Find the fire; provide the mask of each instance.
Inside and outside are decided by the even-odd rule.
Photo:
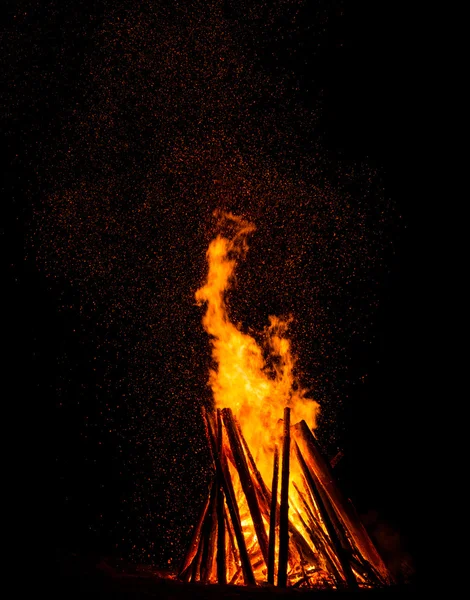
[[[279,585],[357,589],[390,581],[388,572],[357,516],[336,484],[329,463],[322,455],[313,434],[319,407],[295,378],[295,360],[287,334],[289,321],[272,315],[264,330],[262,346],[230,320],[226,302],[226,293],[233,284],[236,265],[248,249],[247,238],[255,229],[253,224],[230,213],[220,213],[219,226],[231,231],[230,235],[219,234],[210,244],[207,252],[208,270],[206,282],[196,293],[196,301],[207,306],[202,324],[211,338],[213,364],[209,379],[217,411],[203,415],[215,470],[211,488],[180,573],[182,580],[226,583],[273,583],[277,572]],[[279,478],[279,449],[282,444],[282,473]]]
[[[258,466],[263,477],[267,482],[270,478],[275,444],[279,442],[282,430],[277,426],[285,406],[291,407],[293,421],[305,420],[313,430],[319,407],[317,402],[307,397],[306,392],[294,378],[295,360],[286,333],[290,321],[273,316],[269,316],[269,323],[264,332],[264,351],[253,337],[241,331],[240,327],[231,322],[228,313],[225,295],[233,284],[235,268],[248,249],[247,236],[256,230],[253,224],[231,213],[220,213],[220,225],[231,225],[234,232],[230,239],[219,234],[210,244],[206,255],[209,267],[206,283],[196,292],[196,301],[208,305],[202,322],[212,341],[212,355],[215,367],[210,371],[209,381],[217,408],[231,408],[239,422],[249,446],[253,451]]]

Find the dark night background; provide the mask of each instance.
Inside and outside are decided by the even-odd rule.
[[[97,341],[114,333],[100,324],[100,307],[93,312],[81,311],[79,294],[63,276],[47,277],[39,266],[29,243],[36,205],[41,203],[46,179],[44,157],[50,156],[71,109],[83,102],[87,92],[80,82],[80,73],[92,45],[90,41],[110,10],[107,2],[60,1],[10,3],[1,49],[8,86],[2,97],[2,127],[7,153],[2,183],[7,225],[1,228],[7,251],[5,282],[11,306],[6,320],[13,324],[14,334],[8,352],[12,365],[15,402],[22,419],[31,414],[25,444],[32,451],[24,470],[33,476],[28,488],[43,519],[47,519],[48,540],[60,556],[123,557],[165,565],[181,556],[162,532],[165,528],[184,537],[190,525],[180,513],[183,503],[204,493],[204,475],[196,481],[194,497],[186,482],[187,465],[177,487],[185,492],[172,514],[158,515],[158,501],[146,509],[154,514],[155,529],[136,537],[134,531],[146,526],[139,512],[153,493],[167,495],[171,480],[151,488],[137,512],[128,507],[145,487],[145,473],[156,472],[148,453],[133,448],[127,440],[145,438],[145,433],[130,434],[129,422],[139,418],[130,406],[117,409],[118,399],[132,394],[126,358],[110,367],[113,355],[98,347]],[[393,247],[385,250],[385,265],[376,272],[378,309],[372,316],[364,343],[358,338],[343,341],[352,359],[343,389],[348,398],[343,407],[344,426],[337,438],[344,455],[337,467],[338,475],[367,523],[392,555],[410,555],[419,576],[422,556],[419,542],[421,493],[420,463],[421,417],[426,386],[419,356],[423,356],[422,277],[419,265],[421,171],[419,144],[420,49],[417,28],[411,15],[395,2],[317,2],[305,16],[314,22],[318,15],[329,14],[320,41],[305,36],[301,58],[287,60],[282,41],[272,42],[299,77],[306,106],[321,96],[321,115],[317,130],[331,161],[364,161],[380,173],[385,197],[393,199],[400,224],[393,224]],[[180,449],[194,440],[202,444],[195,411],[189,415],[181,439],[167,441],[171,449],[161,459],[178,460]],[[158,413],[148,415],[174,427],[170,405],[162,402]],[[199,471],[206,457],[202,449],[195,460]],[[156,380],[162,366],[154,363]],[[126,354],[125,341],[121,342],[121,356]],[[102,415],[111,406],[112,417]],[[266,57],[266,70],[273,68]],[[179,364],[170,356],[169,364]]]

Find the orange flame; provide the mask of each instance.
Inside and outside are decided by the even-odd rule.
[[[306,397],[306,390],[300,387],[293,374],[295,362],[286,333],[289,322],[274,316],[269,316],[269,324],[264,330],[265,350],[273,361],[273,366],[269,368],[262,349],[252,336],[242,332],[240,328],[230,321],[225,300],[225,294],[232,284],[237,261],[248,249],[247,236],[255,230],[255,225],[231,213],[220,213],[219,225],[231,225],[234,232],[230,239],[219,234],[210,244],[207,253],[209,268],[206,282],[196,293],[196,300],[200,303],[207,302],[207,308],[203,321],[204,328],[211,337],[213,359],[216,366],[210,372],[209,381],[217,408],[231,408],[239,423],[265,481],[269,481],[275,442],[279,442],[281,432],[277,425],[285,407],[290,405],[293,423],[304,418],[310,427],[314,428],[319,407],[317,402]]]

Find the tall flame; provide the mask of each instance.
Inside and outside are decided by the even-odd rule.
[[[269,324],[264,331],[265,345],[265,354],[253,337],[241,331],[240,327],[231,322],[228,314],[225,295],[233,283],[234,273],[238,260],[248,249],[247,236],[255,230],[255,225],[231,213],[220,213],[219,226],[231,225],[232,233],[230,239],[220,234],[210,243],[207,254],[209,268],[206,282],[196,293],[196,300],[200,303],[207,302],[207,309],[202,323],[211,338],[214,367],[210,372],[209,382],[212,390],[216,407],[232,409],[240,424],[248,444],[255,456],[259,468],[265,480],[269,479],[275,443],[279,441],[281,432],[278,423],[285,406],[291,406],[293,423],[304,418],[310,427],[314,428],[319,407],[317,402],[306,397],[306,391],[300,387],[293,374],[295,362],[286,333],[289,322],[274,316],[269,316]],[[268,365],[267,356],[271,359],[273,366]]]

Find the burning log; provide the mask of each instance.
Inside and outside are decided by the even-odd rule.
[[[222,409],[223,417],[230,444],[237,468],[241,483],[248,505],[260,547],[265,563],[267,563],[268,557],[268,541],[256,494],[237,430],[231,409]]]
[[[204,543],[203,527],[208,511],[212,496],[212,492],[215,481],[211,483],[210,492],[207,497],[196,526],[187,552],[181,568],[180,569],[178,577],[184,581],[195,580],[198,569],[197,565],[200,564],[202,558],[201,554]],[[212,442],[212,425],[209,414],[203,409],[202,414],[207,438],[209,442],[209,451],[214,462],[215,445]]]
[[[339,574],[342,570],[341,562],[332,541],[325,532],[322,525],[323,521],[322,516],[316,504],[315,498],[306,479],[304,477],[304,485],[306,493],[304,497],[308,496],[310,500],[310,504],[306,503],[308,517],[311,524],[312,535],[317,538],[317,543],[323,550],[323,554],[325,558],[331,565],[331,572],[339,587],[343,586],[344,578]],[[349,551],[345,551],[345,557],[352,561],[352,555]]]
[[[336,510],[324,486],[318,484],[317,489],[321,497],[324,506],[333,525],[342,547],[349,557],[354,553],[350,537],[348,536]],[[317,452],[317,457],[313,463],[317,465],[320,458],[325,468],[329,468],[327,461],[323,459],[323,458],[317,446],[316,448]],[[331,486],[336,492],[337,486],[333,485],[333,479]],[[314,469],[314,475],[316,472]]]
[[[217,580],[219,584],[226,584],[227,577],[226,574],[226,562],[225,523],[224,516],[225,512],[224,505],[224,496],[222,483],[219,476],[218,482],[217,495],[217,553],[216,557],[217,563]],[[217,412],[217,423],[218,427],[217,434],[217,448],[219,456],[221,456],[223,451],[223,443],[221,414],[219,409]]]
[[[353,573],[349,562],[337,534],[318,488],[318,484],[315,480],[315,476],[310,472],[297,444],[295,444],[297,457],[303,471],[308,484],[320,512],[323,523],[324,523],[333,546],[338,557],[346,580],[351,589],[358,589],[357,581]]]
[[[391,576],[356,513],[350,501],[345,498],[336,484],[334,476],[328,462],[323,458],[313,434],[304,420],[294,426],[294,434],[298,442],[304,450],[303,454],[310,470],[315,474],[326,493],[336,513],[343,523],[351,538],[362,556],[366,559],[379,575],[383,582],[391,582]]]
[[[255,463],[251,452],[244,436],[240,435],[249,463],[255,476],[255,480],[258,484],[258,499],[261,512],[268,522],[271,523],[271,516],[273,513],[273,503],[272,496],[273,494],[276,500],[274,515],[276,522],[276,526],[279,526],[279,521],[280,505],[277,499],[277,482],[276,485],[276,492],[272,494],[268,489]],[[292,538],[292,540],[299,553],[304,556],[307,560],[315,562],[315,557],[313,552],[305,538],[297,529],[290,519],[288,521],[288,530]],[[241,433],[241,429],[236,421],[238,432]],[[230,453],[234,466],[236,466],[235,461]],[[269,559],[269,546],[268,548],[268,561]]]
[[[254,230],[254,225],[233,214],[219,213],[224,230],[230,231],[230,236],[217,235],[210,244],[207,253],[209,266],[206,283],[196,292],[196,301],[208,304],[203,324],[212,341],[212,357],[215,363],[210,376],[216,407],[225,407],[216,414],[204,413],[204,420],[209,447],[215,468],[215,475],[210,494],[181,570],[184,580],[240,583],[243,575],[244,584],[274,583],[276,567],[276,543],[278,546],[277,585],[283,587],[356,587],[374,582],[374,572],[382,583],[389,580],[387,571],[350,504],[342,496],[331,474],[331,467],[323,457],[305,420],[290,428],[291,413],[286,404],[292,407],[292,418],[303,419],[313,423],[318,405],[313,399],[309,400],[293,375],[294,358],[285,334],[287,322],[272,316],[264,340],[275,362],[266,362],[263,350],[253,337],[231,322],[225,301],[237,260],[247,249],[246,236]],[[280,432],[277,426],[279,415],[284,410],[282,466],[279,465],[279,450],[273,451],[276,442],[280,444]],[[273,467],[272,489],[265,485]],[[295,452],[291,452],[291,434],[295,441]],[[289,497],[290,477],[295,487]],[[276,494],[281,485],[280,503]]]
[[[218,492],[218,482],[216,481],[213,486],[211,494],[211,500],[206,518],[205,526],[203,528],[203,536],[202,534],[203,548],[201,557],[200,578],[202,583],[208,583],[212,570],[215,553],[215,543],[217,524],[217,516],[216,511]]]
[[[275,569],[276,528],[279,524],[279,552],[276,584],[281,587],[292,586],[299,587],[323,584],[357,589],[359,585],[377,585],[385,581],[367,560],[346,524],[347,520],[341,512],[340,497],[335,481],[326,479],[325,461],[315,446],[313,451],[311,441],[301,424],[294,425],[293,431],[296,438],[291,465],[290,408],[285,408],[284,423],[281,480],[281,502],[276,501],[279,476],[279,449],[275,447],[271,491],[266,485],[241,430],[229,409],[218,410],[215,416],[205,412],[204,419],[209,445],[215,468],[215,474],[209,497],[204,506],[179,576],[185,581],[213,581],[238,583],[242,574],[245,584],[254,584],[266,575],[268,583],[274,584]],[[302,474],[303,489],[292,481],[297,496],[289,498],[289,482],[292,468],[294,473]],[[239,508],[243,508],[245,500],[251,519],[242,525]],[[237,472],[242,488],[235,493],[232,477]],[[289,505],[291,501],[294,520],[289,519]],[[267,536],[263,516],[269,524],[269,536]],[[227,458],[232,462],[234,470],[229,469]],[[260,571],[265,563],[268,571]]]
[[[197,551],[191,564],[191,568],[189,578],[186,580],[193,581],[202,580],[203,574],[206,568],[207,563],[208,545],[209,538],[211,533],[213,512],[215,506],[216,494],[216,482],[214,481],[212,485],[209,500],[209,504],[205,514],[200,537],[199,536]],[[203,554],[205,554],[205,560],[203,560]]]
[[[303,555],[301,549],[297,546],[295,545],[296,549],[299,554],[300,560],[300,567],[302,571],[303,575],[303,580],[307,581],[308,577],[304,567],[305,560],[303,559]],[[310,533],[309,528],[306,523],[297,507],[294,504],[294,512],[296,513],[297,517],[301,523],[307,533]],[[293,481],[294,485],[295,487],[295,483]]]
[[[200,573],[203,546],[204,544],[204,538],[201,537],[197,551],[197,553],[193,561],[191,569],[190,581],[194,582],[198,580],[198,576]]]
[[[276,444],[275,449],[273,471],[271,494],[271,510],[270,519],[269,536],[268,559],[268,572],[267,579],[268,583],[274,584],[275,558],[276,525],[277,505],[277,494],[279,470],[279,450]]]
[[[294,482],[293,484],[298,494],[309,521],[309,525],[304,525],[314,545],[318,550],[328,571],[332,573],[333,578],[339,586],[341,585],[342,579],[336,566],[334,560],[330,555],[332,553],[330,546],[323,533],[321,526],[315,518],[307,501],[304,494],[300,490]],[[303,518],[299,515],[301,519]]]
[[[242,569],[243,568],[239,567],[233,576],[229,583],[232,585],[236,583],[242,571]]]
[[[371,585],[378,587],[382,585],[380,578],[375,571],[371,565],[360,556],[352,556],[350,560],[351,560],[351,564],[355,571],[366,581]]]
[[[212,454],[216,464],[217,475],[222,484],[234,531],[239,551],[244,579],[246,584],[254,584],[255,580],[251,564],[249,559],[244,537],[241,527],[241,522],[232,482],[230,476],[227,465],[224,452],[219,453],[216,452]],[[214,434],[210,426],[210,421],[208,420],[209,427],[207,429],[209,435],[211,439],[211,446],[216,449],[216,443],[214,438]]]
[[[189,547],[182,565],[180,569],[178,577],[184,581],[188,581],[192,571],[189,568],[197,552],[203,523],[210,503],[210,493],[207,496],[197,524],[194,531]]]
[[[236,425],[239,436],[241,440],[247,456],[249,463],[254,474],[259,487],[261,493],[269,503],[271,494],[268,489],[257,467],[252,454],[248,445],[244,437],[240,425],[236,420]]]
[[[234,532],[232,524],[230,520],[226,511],[224,511],[224,514],[226,529],[228,533],[229,543],[229,550],[228,554],[233,562],[235,570],[242,570],[238,568],[241,563],[235,540]]]
[[[288,545],[289,537],[288,526],[289,522],[288,518],[289,502],[288,496],[289,492],[289,477],[290,455],[290,407],[284,408],[284,432],[283,443],[282,466],[281,496],[280,515],[279,549],[278,570],[278,587],[285,587],[287,584]]]

